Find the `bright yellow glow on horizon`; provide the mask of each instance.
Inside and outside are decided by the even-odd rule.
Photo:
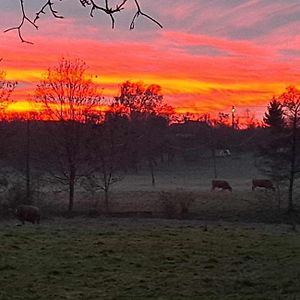
[[[6,73],[6,79],[8,80],[15,81],[19,81],[32,82],[30,81],[40,80],[45,72],[45,70],[33,69],[8,69]]]
[[[129,76],[109,76],[101,75],[99,76],[92,76],[92,80],[99,86],[103,85],[103,89],[104,93],[110,95],[114,92],[117,92],[119,85],[128,80],[133,82],[142,81],[147,84],[151,84],[154,83],[160,85],[165,90],[169,90],[176,94],[179,93],[204,93],[209,92],[213,89],[238,91],[257,90],[263,90],[272,92],[276,94],[283,91],[286,87],[286,84],[281,82],[254,82],[232,83],[222,83],[210,81],[201,81],[193,79],[172,79],[156,76],[139,75]],[[32,82],[33,86],[37,82],[43,78],[43,76],[47,71],[40,69],[8,69],[6,73],[7,80],[13,80],[21,82]],[[104,85],[114,85],[115,89],[111,87],[107,88]],[[32,93],[29,89],[28,93]]]
[[[37,112],[41,111],[42,107],[42,104],[35,103],[28,101],[17,101],[19,102],[14,102],[8,105],[6,111],[10,113],[11,112],[21,112],[19,113],[26,112]]]
[[[19,101],[9,104],[6,110],[9,113],[16,113],[35,112],[42,112],[44,105],[41,103],[32,102],[28,101]],[[93,110],[98,111],[106,111],[110,108],[106,105],[98,105],[94,107],[93,106]],[[54,106],[56,105],[51,105]]]
[[[288,85],[283,82],[237,82],[224,82],[204,81],[193,79],[168,78],[164,76],[157,76],[141,74],[125,75],[92,76],[93,83],[97,84],[99,93],[108,99],[118,95],[120,85],[127,80],[134,82],[142,81],[146,84],[157,84],[161,86],[166,104],[173,106],[177,113],[215,113],[233,105],[238,107],[250,105],[250,106],[260,105],[272,98],[272,96],[281,94]],[[11,113],[40,112],[43,108],[42,104],[38,104],[33,102],[23,100],[34,94],[35,86],[43,77],[47,70],[37,69],[20,69],[12,68],[6,70],[6,78],[9,80],[17,80],[19,84],[12,96],[16,102],[9,105],[7,111]],[[95,110],[104,111],[108,108],[104,104]],[[219,97],[215,99],[213,94],[216,90],[219,94]],[[175,106],[173,100],[178,102]],[[26,83],[23,89],[22,83]],[[261,95],[256,93],[262,91]]]

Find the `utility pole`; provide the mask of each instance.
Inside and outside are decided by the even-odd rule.
[[[214,178],[216,178],[218,177],[217,170],[216,153],[215,133],[215,130],[211,121],[208,118],[207,123],[209,127],[209,132],[210,144],[212,159],[213,162]]]
[[[235,106],[232,106],[232,111],[231,109],[232,113],[232,129],[235,129]]]
[[[26,161],[25,165],[26,171],[25,169],[26,177],[26,200],[29,205],[31,201],[31,176],[30,153],[30,140],[31,136],[30,131],[30,119],[29,115],[26,121],[26,140],[25,157]]]

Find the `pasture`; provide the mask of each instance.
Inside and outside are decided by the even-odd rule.
[[[202,221],[143,219],[93,219],[75,218],[73,219],[54,219],[37,226],[32,225],[16,226],[13,221],[1,222],[0,229],[0,296],[0,300],[66,299],[194,299],[300,299],[300,234],[293,232],[285,225],[268,225],[224,223],[211,222],[207,224],[207,232]]]
[[[266,222],[281,222],[286,220],[284,213],[287,205],[286,186],[282,186],[280,195],[276,192],[257,188],[256,192],[252,190],[252,178],[265,178],[254,166],[254,158],[251,154],[243,155],[233,153],[231,157],[217,159],[217,167],[218,179],[227,180],[233,188],[232,192],[218,190],[211,192],[211,181],[214,176],[212,161],[209,157],[204,157],[195,162],[176,161],[170,164],[166,162],[158,165],[155,169],[156,184],[152,187],[150,172],[145,165],[138,173],[127,173],[123,180],[111,186],[109,205],[111,213],[129,215],[135,212],[150,212],[155,217],[164,217],[164,213],[160,199],[160,192],[170,192],[175,195],[179,192],[194,193],[196,199],[189,207],[190,218],[213,220]],[[41,184],[40,194],[36,204],[44,210],[56,214],[65,210],[67,206],[67,192],[60,187]],[[75,211],[86,213],[90,210],[96,209],[101,216],[104,207],[102,190],[90,193],[77,186],[76,190],[74,207]],[[296,184],[295,195],[295,204],[299,206],[299,189]]]
[[[253,159],[235,156],[218,160],[218,177],[229,181],[234,191],[210,191],[213,174],[211,161],[206,159],[190,164],[175,163],[171,165],[164,164],[156,169],[156,185],[152,187],[150,175],[145,168],[136,174],[127,174],[123,181],[114,186],[110,195],[111,217],[102,215],[103,195],[100,191],[91,195],[77,186],[75,202],[75,212],[72,218],[59,217],[66,209],[67,193],[56,186],[42,185],[36,203],[42,210],[41,225],[15,226],[17,221],[8,218],[0,221],[0,300],[65,299],[75,300],[102,299],[189,299],[263,299],[300,299],[300,235],[286,224],[289,220],[285,214],[286,200],[283,194],[279,211],[277,193],[263,190],[251,191],[251,178],[261,177],[253,165]],[[168,220],[159,196],[164,190],[174,195],[192,192],[195,197],[189,208],[189,213],[183,217],[177,213]],[[101,213],[89,218],[89,211],[94,209]],[[151,213],[146,219],[141,212]]]

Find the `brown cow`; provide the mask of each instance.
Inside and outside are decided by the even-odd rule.
[[[252,191],[254,191],[257,187],[261,188],[270,189],[274,191],[275,189],[275,188],[271,180],[267,179],[253,179],[252,182]]]
[[[212,180],[212,189],[211,189],[212,191],[216,189],[217,188],[219,189],[232,191],[232,188],[227,181],[223,180]]]
[[[31,222],[33,224],[37,223],[38,225],[40,221],[40,211],[38,207],[29,205],[19,205],[15,210],[14,215],[15,213],[16,218],[20,220],[24,225],[25,221]]]

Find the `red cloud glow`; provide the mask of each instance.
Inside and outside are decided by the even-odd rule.
[[[300,64],[297,56],[300,52],[300,37],[298,30],[300,22],[292,19],[279,27],[275,17],[282,15],[288,20],[289,13],[300,11],[299,5],[266,0],[249,1],[238,6],[221,0],[219,5],[200,0],[191,0],[188,5],[184,0],[179,0],[171,7],[165,3],[160,4],[160,16],[166,20],[165,30],[143,29],[130,32],[125,29],[110,30],[108,23],[104,29],[101,23],[86,21],[80,26],[80,22],[70,18],[65,21],[56,21],[46,16],[40,24],[40,31],[25,31],[26,39],[34,41],[34,45],[21,44],[14,32],[0,35],[0,55],[3,59],[0,68],[6,71],[8,79],[17,80],[19,84],[13,96],[15,102],[30,101],[37,83],[48,68],[56,64],[62,56],[83,59],[89,67],[89,72],[97,76],[94,80],[107,98],[117,95],[120,84],[126,80],[143,81],[148,84],[155,83],[161,86],[166,102],[181,111],[196,111],[200,113],[226,111],[234,104],[239,110],[251,109],[261,116],[272,96],[283,92],[286,86],[291,84],[296,85],[299,81]],[[10,108],[29,107],[19,104]],[[7,15],[6,23],[14,14]],[[240,37],[245,31],[245,37]]]

